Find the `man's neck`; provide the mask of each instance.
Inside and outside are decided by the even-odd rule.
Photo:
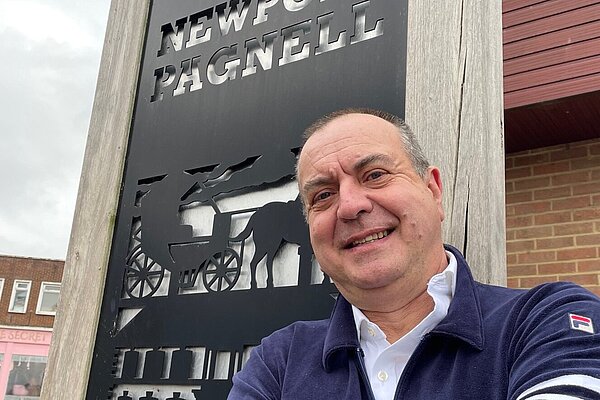
[[[372,322],[376,324],[386,335],[387,341],[392,344],[412,330],[416,326],[434,309],[434,302],[426,289],[410,302],[403,307],[396,310],[386,312],[370,311],[366,311],[362,310],[366,317]]]
[[[381,330],[386,334],[387,340],[391,345],[409,332],[431,313],[434,308],[435,304],[434,300],[428,292],[428,283],[424,283],[419,292],[411,292],[411,288],[407,288],[405,296],[399,297],[397,293],[388,293],[381,298],[388,299],[384,307],[379,307],[375,306],[369,309],[361,309],[364,315],[372,322],[378,325]],[[442,247],[439,257],[434,263],[437,267],[431,274],[433,276],[442,272],[448,267],[448,259],[445,251]],[[393,309],[394,300],[400,301],[401,303],[396,305]],[[407,298],[408,302],[403,303],[401,302]]]

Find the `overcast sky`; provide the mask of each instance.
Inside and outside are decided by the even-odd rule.
[[[106,0],[0,0],[0,201],[0,254],[59,259],[65,259],[72,221],[97,76],[110,1]]]

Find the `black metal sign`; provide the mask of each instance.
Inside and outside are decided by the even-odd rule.
[[[346,107],[371,107],[404,115],[407,0],[243,0],[227,2],[154,0],[151,8],[129,149],[88,390],[88,398],[124,400],[225,399],[234,373],[242,367],[251,350],[265,335],[296,320],[326,318],[331,310],[335,288],[315,263],[293,176],[302,130],[322,114]]]

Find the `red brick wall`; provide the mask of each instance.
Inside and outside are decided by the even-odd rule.
[[[508,286],[527,288],[549,281],[570,281],[583,285],[600,296],[600,140],[592,140],[510,154],[506,158],[507,261]]]
[[[4,287],[0,299],[0,325],[32,326],[43,327],[53,327],[54,316],[42,315],[36,314],[36,307],[41,286],[41,282],[61,282],[64,266],[64,261],[6,256],[0,256],[0,278],[4,278]],[[8,311],[14,280],[27,280],[32,281],[28,304],[26,313],[10,313]]]

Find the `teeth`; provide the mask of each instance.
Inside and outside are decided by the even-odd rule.
[[[354,241],[351,246],[356,246],[362,244],[369,243],[387,236],[389,234],[388,229],[384,231],[372,234],[360,240]]]

